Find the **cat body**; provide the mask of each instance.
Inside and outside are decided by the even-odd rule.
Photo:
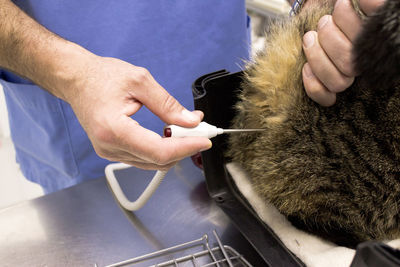
[[[357,57],[356,66],[362,74],[346,92],[338,94],[336,104],[331,107],[323,107],[314,102],[305,94],[301,74],[305,59],[302,49],[302,37],[308,30],[315,30],[321,16],[332,13],[332,5],[328,2],[321,2],[303,11],[294,18],[277,24],[272,29],[267,41],[265,54],[261,55],[246,70],[240,100],[237,104],[237,114],[233,122],[232,128],[266,128],[264,132],[230,136],[228,156],[241,165],[249,175],[252,185],[260,196],[273,204],[296,226],[343,245],[353,246],[362,241],[374,239],[380,240],[400,238],[400,85],[399,81],[400,64],[400,0],[388,0],[383,8],[391,8],[390,12],[381,12],[366,23],[364,30],[355,46]],[[381,31],[375,24],[394,14],[391,28],[387,33],[390,37],[381,34],[375,40],[372,35]],[[382,58],[375,57],[374,48],[382,56],[392,56],[387,64]],[[380,78],[372,74],[379,67]],[[392,49],[382,53],[381,49]]]

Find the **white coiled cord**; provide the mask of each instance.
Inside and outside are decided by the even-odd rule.
[[[120,186],[118,181],[115,176],[114,171],[119,170],[126,169],[134,166],[122,163],[113,163],[106,166],[105,171],[106,178],[116,198],[122,207],[128,210],[132,211],[136,211],[143,207],[158,187],[167,173],[169,171],[157,171],[151,181],[141,195],[133,202],[129,201],[129,200],[125,195]]]

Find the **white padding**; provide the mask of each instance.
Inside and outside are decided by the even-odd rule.
[[[290,250],[308,266],[322,267],[326,267],[330,266],[335,267],[348,267],[351,263],[355,253],[355,250],[337,245],[301,230],[295,228],[272,204],[267,203],[258,196],[253,189],[245,172],[238,164],[232,163],[225,165],[240,191],[263,221],[273,230],[286,246]],[[386,243],[394,247],[399,248],[400,243],[400,239]]]

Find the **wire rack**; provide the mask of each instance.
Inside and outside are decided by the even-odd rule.
[[[213,234],[217,242],[215,247],[211,248],[209,244],[209,239],[207,233],[198,239],[185,243],[157,251],[106,266],[106,267],[129,266],[136,266],[140,264],[140,266],[164,267],[167,266],[177,266],[181,267],[186,266],[204,267],[209,266],[223,267],[227,266],[232,267],[252,267],[252,265],[232,247],[225,245],[224,246],[215,230],[214,229]]]

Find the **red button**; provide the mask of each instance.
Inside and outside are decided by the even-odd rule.
[[[172,128],[165,128],[164,131],[164,136],[167,137],[171,137],[172,134],[171,129]]]

